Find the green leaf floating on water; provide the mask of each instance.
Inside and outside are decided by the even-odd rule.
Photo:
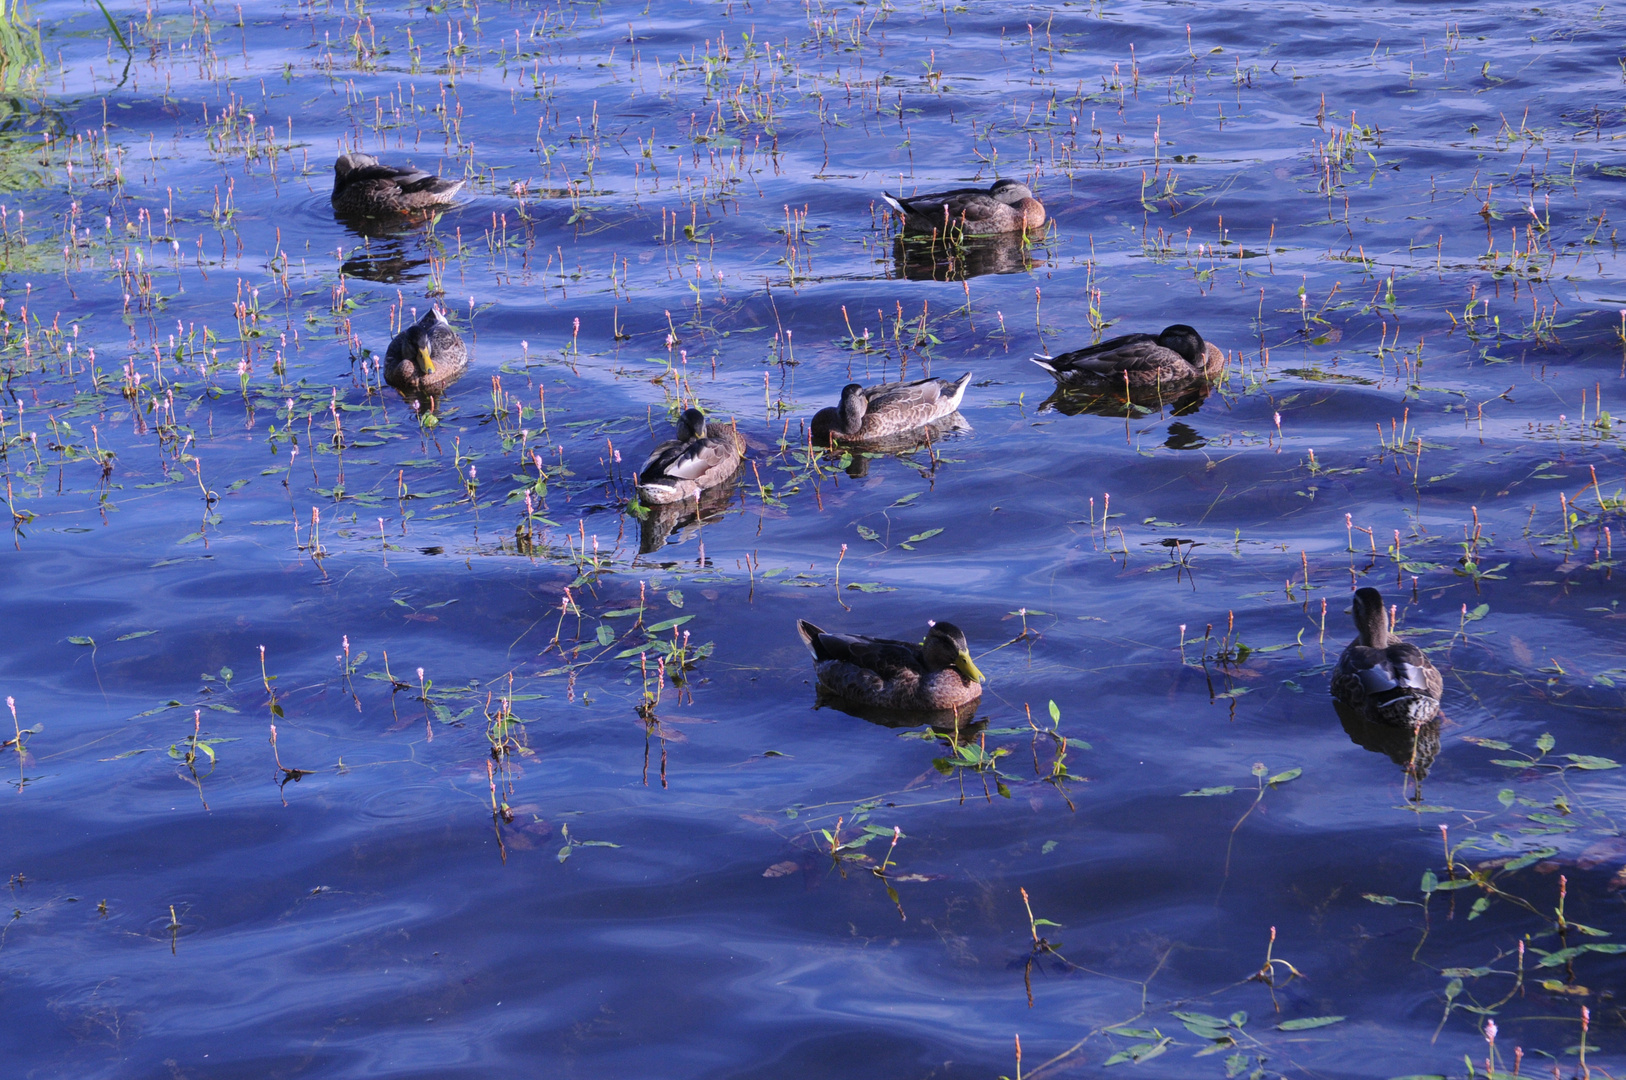
[[[649,634],[655,634],[682,625],[696,617],[690,614],[656,623],[645,628]]]
[[[1535,965],[1539,968],[1555,967],[1587,952],[1614,954],[1626,953],[1626,944],[1606,943],[1604,944],[1587,944],[1568,948],[1547,954]]]
[[[923,541],[931,538],[943,532],[943,528],[935,528],[909,536],[908,541],[901,543],[901,547],[912,550],[914,549],[914,543]]]
[[[1323,1016],[1285,1021],[1277,1026],[1277,1030],[1290,1031],[1297,1031],[1314,1029],[1329,1026],[1346,1020],[1346,1016]]]
[[[1223,785],[1225,786],[1210,787],[1186,792],[1180,797],[1201,797],[1223,795],[1233,793],[1236,789],[1234,785]]]
[[[1172,1037],[1166,1036],[1156,1043],[1142,1043],[1119,1052],[1106,1059],[1103,1065],[1110,1066],[1127,1062],[1139,1063],[1156,1057],[1164,1053],[1172,1042]]]

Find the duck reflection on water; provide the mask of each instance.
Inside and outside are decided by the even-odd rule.
[[[910,460],[910,465],[929,475],[935,473],[939,462],[934,450],[945,438],[970,432],[974,429],[961,413],[957,411],[924,427],[850,448],[838,447],[828,452],[827,457],[839,460],[845,458],[847,463],[841,467],[850,478],[859,479],[867,478],[872,460],[885,457],[909,459],[909,455],[925,450],[930,455],[925,465]]]
[[[400,285],[422,280],[427,277],[427,257],[416,257],[408,252],[406,245],[395,232],[382,232],[387,223],[369,221],[368,225],[378,225],[381,231],[372,233],[351,226],[365,241],[361,250],[351,253],[341,265],[341,271],[345,276],[384,285]],[[382,242],[373,243],[382,237]]]
[[[672,503],[644,507],[645,514],[639,520],[639,555],[655,554],[670,543],[681,543],[698,534],[704,525],[714,522],[725,516],[738,492],[738,474],[721,485],[703,490],[698,498]]]
[[[1039,413],[1056,412],[1066,416],[1089,415],[1131,420],[1157,415],[1184,418],[1194,416],[1212,391],[1207,383],[1182,388],[1176,393],[1160,393],[1155,389],[1132,388],[1127,396],[1121,387],[1116,390],[1095,391],[1058,386],[1038,407]],[[1165,447],[1175,450],[1201,449],[1209,442],[1193,425],[1178,419],[1168,425]]]
[[[1418,727],[1370,722],[1366,717],[1364,710],[1335,700],[1334,707],[1344,730],[1354,744],[1372,752],[1384,755],[1401,768],[1404,773],[1419,783],[1426,777],[1440,750],[1441,718],[1437,715]]]
[[[939,237],[924,238],[900,235],[894,239],[890,272],[891,278],[915,281],[961,281],[980,276],[1022,273],[1044,266],[1043,251],[1019,234],[945,240]]]
[[[967,702],[957,708],[928,711],[905,711],[861,704],[834,694],[822,687],[816,687],[815,709],[828,707],[837,711],[885,728],[897,730],[927,726],[935,733],[948,739],[956,746],[967,745],[975,741],[987,725],[987,717],[976,717],[978,701]]]

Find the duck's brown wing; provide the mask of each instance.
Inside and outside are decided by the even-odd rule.
[[[1152,334],[1130,334],[1111,339],[1086,348],[1055,356],[1047,362],[1056,373],[1090,377],[1105,377],[1122,372],[1166,370],[1177,367],[1189,367],[1182,357],[1158,343]]]
[[[929,378],[924,380],[880,384],[866,388],[864,392],[868,410],[897,409],[919,406],[935,406],[942,398],[947,384],[943,380]]]
[[[856,635],[828,633],[804,622],[801,627],[803,636],[818,661],[833,660],[849,663],[873,672],[885,679],[889,679],[902,671],[924,672],[925,667],[919,646],[907,642]]]
[[[956,382],[933,378],[913,382],[883,384],[865,389],[867,408],[864,426],[865,434],[871,436],[885,435],[923,426],[953,411],[957,404],[957,399],[969,377],[968,373]]]
[[[1418,647],[1408,642],[1394,642],[1383,651],[1386,663],[1397,685],[1409,691],[1420,693],[1435,699],[1439,698],[1443,690],[1443,681],[1439,672]]]
[[[685,443],[663,444],[663,448],[672,445],[671,450],[661,456],[658,472],[651,472],[651,465],[656,464],[654,455],[639,476],[641,481],[662,478],[677,480],[689,480],[708,486],[731,473],[737,467],[742,448],[737,434],[731,428]]]
[[[638,482],[642,484],[666,476],[666,464],[680,457],[686,445],[686,440],[674,438],[657,444],[646,458],[638,473]]]
[[[1333,690],[1341,696],[1382,697],[1398,694],[1418,695],[1438,699],[1443,689],[1443,681],[1438,671],[1419,648],[1408,642],[1394,642],[1382,649],[1353,642],[1344,650],[1334,671]]]
[[[373,181],[384,181],[394,185],[402,194],[425,193],[439,193],[456,190],[462,186],[462,181],[450,181],[416,168],[374,164],[354,170],[346,176],[346,186]]]
[[[974,188],[963,188],[896,199],[897,203],[910,214],[940,222],[944,217],[946,209],[951,220],[957,219],[962,211],[979,199],[991,206],[998,205],[985,190]],[[991,211],[978,204],[979,212],[985,214]]]

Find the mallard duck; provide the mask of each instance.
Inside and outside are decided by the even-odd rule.
[[[335,179],[331,202],[339,213],[365,216],[408,215],[422,212],[449,203],[465,183],[462,179],[450,180],[410,167],[386,166],[370,155],[358,152],[339,156],[334,163]]]
[[[819,687],[832,694],[855,704],[902,711],[929,712],[956,709],[981,697],[983,676],[971,658],[964,635],[957,627],[945,622],[932,622],[922,644],[856,635],[827,633],[807,620],[798,620],[798,633],[814,657]]]
[[[421,318],[391,340],[386,353],[384,375],[385,381],[407,395],[431,395],[441,393],[467,370],[469,358],[463,341],[438,308],[432,306]]]
[[[924,427],[953,413],[958,409],[972,374],[968,372],[955,381],[931,378],[910,382],[895,382],[865,387],[854,382],[843,387],[839,406],[820,409],[812,419],[812,437],[815,445],[826,446],[833,442],[859,444],[878,442],[911,430]]]
[[[689,408],[679,418],[677,437],[658,444],[645,461],[637,477],[638,498],[647,505],[665,505],[696,497],[704,490],[718,485],[732,477],[745,453],[745,443],[734,424],[709,424],[699,409]]]
[[[1353,614],[1358,636],[1344,649],[1332,674],[1331,693],[1335,700],[1362,711],[1369,722],[1418,727],[1432,720],[1438,712],[1443,685],[1441,675],[1419,648],[1392,635],[1388,614],[1379,591],[1370,587],[1357,590],[1353,597]]]
[[[1156,335],[1142,333],[1122,335],[1085,348],[1055,356],[1035,355],[1031,360],[1052,374],[1061,386],[1072,388],[1100,388],[1104,390],[1178,386],[1215,377],[1224,368],[1225,354],[1188,325],[1174,323]]]
[[[962,235],[985,235],[1039,230],[1047,219],[1043,205],[1026,185],[1011,179],[1000,179],[987,190],[968,188],[901,198],[882,192],[882,199],[902,216],[905,231],[947,236],[956,231]]]

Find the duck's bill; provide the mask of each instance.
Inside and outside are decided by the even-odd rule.
[[[986,680],[967,651],[959,651],[954,663],[955,669],[967,679],[977,682],[982,682]]]
[[[431,373],[435,370],[431,355],[429,350],[425,348],[419,348],[418,354],[419,365],[424,372]]]

